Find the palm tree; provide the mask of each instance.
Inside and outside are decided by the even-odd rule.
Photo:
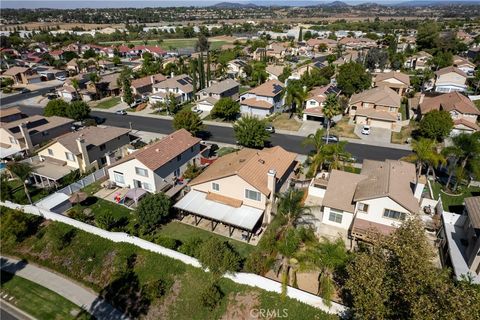
[[[292,116],[295,111],[301,111],[301,109],[307,97],[307,94],[305,90],[294,82],[290,82],[284,90],[285,104],[290,106]]]
[[[422,170],[426,165],[427,169],[426,176],[428,177],[430,172],[432,172],[435,178],[434,168],[446,162],[445,157],[441,154],[437,152],[437,146],[434,140],[423,138],[418,139],[420,140],[413,140],[412,145],[412,149],[414,153],[406,157],[405,160],[416,163],[417,178],[417,182],[419,178]]]
[[[315,176],[319,169],[322,165],[324,161],[323,150],[325,143],[323,139],[324,134],[324,130],[320,127],[314,134],[310,134],[302,141],[302,145],[306,146],[310,145],[314,147],[314,153],[311,157],[311,162],[308,176]]]
[[[100,81],[101,80],[99,75],[95,72],[93,72],[88,75],[89,80],[94,84],[95,90],[96,99],[100,99],[99,98],[98,88],[97,85]]]
[[[329,170],[337,169],[335,170],[341,169],[345,166],[345,162],[349,160],[353,156],[349,152],[345,151],[345,147],[348,141],[341,141],[337,143],[325,145],[323,150],[324,158],[328,163]]]
[[[31,174],[33,170],[31,166],[27,163],[23,162],[14,162],[7,165],[7,168],[11,174],[19,179],[23,184],[25,193],[30,204],[32,204],[32,202],[29,191],[27,185],[25,181],[28,179]]]
[[[332,118],[342,113],[341,107],[337,97],[335,94],[329,94],[326,99],[323,106],[323,111],[322,109],[326,122],[327,120],[327,139],[326,143],[328,144],[330,130],[330,126]]]
[[[76,78],[72,78],[71,83],[72,86],[75,90],[76,96],[80,95],[78,94],[79,84],[79,80]]]
[[[310,208],[304,206],[303,201],[304,191],[293,189],[289,189],[284,193],[278,195],[277,213],[285,218],[286,222],[280,230],[278,238],[278,244],[280,248],[280,252],[282,255],[282,268],[281,266],[282,273],[281,277],[282,281],[282,296],[286,297],[286,290],[288,283],[288,276],[290,267],[289,265],[289,261],[292,257],[296,248],[290,244],[295,240],[295,228],[299,218],[310,214]]]
[[[458,172],[461,176],[465,175],[466,169],[471,173],[479,174],[480,168],[480,132],[476,132],[472,134],[468,134],[462,133],[452,138],[453,146],[445,148],[443,153],[454,158],[454,166],[456,167],[459,162],[460,166]],[[453,174],[455,170],[451,170],[447,181],[446,188],[448,188]],[[456,190],[461,179],[458,176],[453,189]]]

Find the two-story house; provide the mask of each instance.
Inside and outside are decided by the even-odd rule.
[[[390,71],[390,72],[376,74],[374,80],[374,87],[386,86],[391,89],[397,92],[401,97],[405,93],[410,86],[410,80],[409,75],[405,74],[401,72]]]
[[[476,65],[468,60],[468,59],[455,55],[453,58],[453,65],[462,71],[469,76],[473,76],[476,66]]]
[[[159,73],[159,74],[152,75],[132,80],[131,82],[131,86],[132,92],[134,95],[141,96],[146,95],[152,93],[153,89],[153,85],[165,80],[167,80],[165,76]]]
[[[116,127],[96,126],[91,126],[80,130],[68,133],[54,139],[53,142],[42,148],[38,153],[39,157],[58,160],[60,162],[65,162],[68,166],[79,170],[83,173],[88,171],[94,168],[98,168],[107,165],[111,154],[130,143],[129,129]]]
[[[231,79],[228,79],[212,84],[210,86],[204,89],[199,92],[199,100],[197,104],[197,109],[204,111],[211,111],[216,101],[220,100],[222,98],[230,98],[235,101],[239,99],[239,89],[240,85],[235,80]]]
[[[194,164],[201,150],[200,139],[192,136],[189,132],[184,129],[180,129],[156,142],[148,145],[141,149],[134,152],[109,166],[108,171],[109,179],[117,185],[121,187],[136,188],[140,188],[153,193],[161,191],[176,184],[182,176],[186,169],[188,164]]]
[[[22,119],[23,117],[22,112],[16,107],[10,107],[12,108],[0,109],[0,122],[5,123],[11,122]]]
[[[454,126],[451,132],[451,135],[456,135],[460,133],[471,133],[480,130],[480,128],[477,124],[478,116],[480,115],[480,111],[469,98],[458,92],[452,92],[439,95],[435,97],[424,97],[418,108],[420,118],[432,110],[443,110],[449,112],[454,122]]]
[[[176,76],[172,77],[160,82],[153,85],[153,94],[149,98],[150,103],[161,102],[166,102],[171,93],[176,97],[179,102],[183,103],[193,99],[193,84],[192,79],[187,75],[183,74]]]
[[[244,115],[249,115],[256,116],[260,118],[263,118],[274,113],[283,111],[284,101],[283,94],[284,84],[277,80],[269,80],[261,85],[248,91],[240,96],[241,113]]]
[[[369,160],[364,160],[361,173],[357,174],[334,170],[329,175],[325,193],[322,202],[322,223],[348,232],[349,236],[352,240],[368,240],[369,232],[376,231],[387,235],[400,226],[403,221],[419,213],[420,191],[424,185],[416,183],[416,172],[414,164],[396,160],[377,161]]]
[[[440,241],[440,255],[443,266],[452,267],[455,278],[459,280],[467,276],[476,284],[480,284],[480,196],[465,198],[465,210],[463,214],[457,214],[445,211],[441,212],[442,218],[442,227],[438,234]]]
[[[466,83],[467,79],[467,75],[463,71],[456,67],[450,66],[451,67],[442,68],[435,72],[436,77],[435,82],[435,92],[446,93],[454,91],[467,92],[467,87]]]
[[[399,118],[398,114],[401,103],[401,98],[397,92],[384,85],[382,86],[376,87],[351,96],[349,103],[349,114],[357,124],[366,124],[375,127],[390,129],[394,128]]]
[[[319,121],[323,122],[324,120],[323,107],[328,95],[333,94],[337,96],[341,91],[335,86],[331,85],[320,87],[316,87],[312,88],[308,94],[307,98],[305,102],[305,108],[303,112],[303,121],[310,120]]]
[[[271,220],[271,210],[277,193],[283,190],[282,186],[288,186],[287,182],[296,165],[296,154],[287,151],[278,146],[273,148],[266,148],[262,150],[257,150],[245,148],[221,157],[214,162],[202,173],[188,184],[192,190],[173,206],[185,213],[210,220],[214,223],[222,223],[233,229],[237,228],[251,233],[261,225],[263,221],[268,224]]]
[[[55,116],[50,117],[46,117],[38,115],[33,116],[5,123],[4,122],[0,123],[0,142],[1,158],[6,157],[22,151],[29,153],[33,152],[40,145],[47,142],[52,139],[69,132],[74,121],[72,119]]]

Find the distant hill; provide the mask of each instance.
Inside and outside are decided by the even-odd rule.
[[[442,6],[461,5],[478,5],[479,3],[480,2],[474,0],[468,1],[470,0],[450,1],[430,1],[427,0],[423,1],[407,1],[398,3],[392,6],[403,7],[419,7],[438,6]]]
[[[258,7],[257,5],[250,3],[243,3],[225,2],[220,2],[222,3],[218,3],[210,7],[222,9],[233,9],[250,8],[254,8]]]

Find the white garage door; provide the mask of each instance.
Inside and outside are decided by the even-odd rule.
[[[378,120],[372,120],[374,119],[370,120],[370,125],[373,127],[384,128],[388,129],[392,129],[392,123],[390,122]]]

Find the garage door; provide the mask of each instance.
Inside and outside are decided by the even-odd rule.
[[[373,127],[384,128],[388,129],[392,129],[392,123],[390,122],[378,120],[370,120],[370,122],[369,124]]]
[[[323,122],[323,117],[319,116],[306,115],[306,120],[314,121]]]

